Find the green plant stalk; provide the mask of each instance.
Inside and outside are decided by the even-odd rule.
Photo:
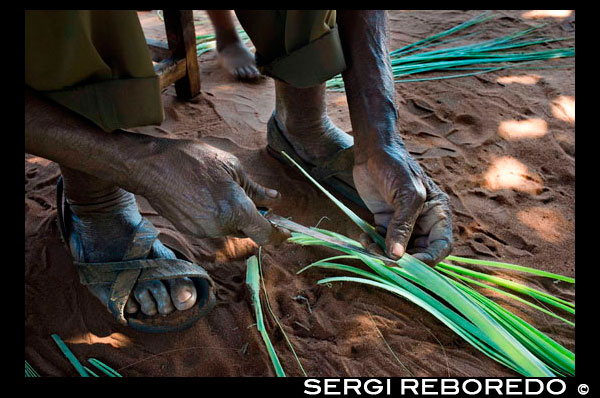
[[[484,260],[474,259],[450,255],[446,257],[446,260],[468,264],[486,266],[519,271],[549,278],[551,279],[564,281],[570,283],[575,283],[575,279],[573,278],[554,273],[543,271],[528,267],[507,263]]]
[[[39,373],[29,364],[27,360],[25,360],[25,377],[40,377]]]
[[[473,279],[467,277],[440,267],[436,267],[437,270],[452,276],[456,278],[487,289],[500,293],[517,301],[527,305],[544,313],[562,321],[574,327],[575,325],[574,323],[546,309],[528,301],[520,297],[500,289],[494,287]]]
[[[270,302],[265,284],[264,278],[262,270],[261,251],[262,247],[259,247],[258,261],[258,265],[262,287],[265,296],[265,300],[267,305],[268,310],[280,329],[289,347],[297,362],[300,369],[304,376],[305,377],[309,377],[304,369],[300,360],[296,353],[294,348],[286,333],[274,312],[271,307]]]
[[[88,358],[88,362],[89,362],[99,370],[109,377],[122,377],[119,373],[109,366],[105,364],[97,359],[93,358]]]
[[[490,12],[487,11],[460,24],[456,26],[439,33],[413,43],[393,51],[389,54],[394,55],[402,53],[409,49],[420,45],[425,43],[434,41],[442,37],[447,36],[456,32],[467,28],[471,26],[491,19],[494,15],[486,16]]]
[[[435,307],[430,307],[417,297],[412,296],[405,290],[391,284],[387,284],[364,278],[346,277],[330,277],[318,281],[317,284],[326,285],[332,282],[354,282],[374,286],[390,292],[407,299],[412,302],[425,309],[456,333],[466,341],[482,352],[487,356],[495,360],[521,374],[527,374],[527,371],[521,366],[505,356],[502,352],[492,349],[461,327],[441,313]]]
[[[246,283],[250,291],[255,311],[257,323],[257,328],[260,333],[262,338],[265,343],[266,347],[277,376],[280,377],[285,377],[285,373],[283,369],[265,328],[263,318],[260,300],[260,290],[258,264],[257,256],[251,256],[247,261],[247,268]]]
[[[454,78],[474,76],[491,72],[508,68],[509,67],[498,67],[496,68],[490,68],[486,70],[478,72],[450,75],[434,77],[422,78],[406,79],[394,80],[394,82],[400,82],[404,83],[409,82],[417,82],[424,81],[441,80]]]
[[[499,324],[468,297],[453,285],[441,274],[412,256],[406,254],[396,262],[418,279],[421,284],[448,302],[475,325],[494,342],[498,350],[522,366],[528,375],[549,376],[554,375],[538,358],[533,355]],[[357,252],[358,257],[366,257]],[[390,270],[391,275],[397,275]]]
[[[81,377],[89,377],[88,373],[74,355],[57,334],[52,334],[51,336],[62,352],[73,366],[77,370]]]
[[[498,38],[471,44],[439,49],[425,52],[413,53],[417,51],[421,51],[428,47],[435,46],[466,38],[482,32],[480,31],[475,32],[452,39],[435,43],[438,39],[465,29],[471,26],[488,20],[493,17],[482,14],[452,28],[390,52],[390,59],[394,78],[437,70],[442,71],[451,67],[491,63],[526,62],[548,60],[554,58],[570,57],[575,55],[574,47],[516,53],[499,53],[507,50],[560,41],[575,39],[571,37],[552,38],[538,37],[527,40],[523,37],[548,24],[542,24]],[[496,68],[489,68],[476,73],[457,74],[444,76],[409,79],[395,79],[395,82],[414,82],[430,80],[437,80],[477,75],[514,67],[509,64]],[[340,74],[327,81],[327,88],[336,91],[343,91],[344,83]]]
[[[330,193],[308,173],[284,151],[280,153],[290,161],[293,165],[297,167],[302,174],[306,177],[330,199],[339,208],[362,230],[370,236],[376,244],[377,243],[385,251],[385,240],[376,232],[375,228],[363,220],[334,196]]]
[[[89,374],[94,377],[100,377],[97,374],[87,367],[85,366],[83,366],[84,368],[88,373]]]
[[[555,369],[557,360],[559,367],[563,367],[569,374],[574,373],[574,354],[534,328],[518,317],[498,305],[478,292],[454,280],[446,278],[451,282],[481,303],[484,299],[487,304],[482,307],[496,319],[496,313],[501,312],[504,316],[502,323],[507,329],[512,334],[527,347],[531,349],[536,340],[542,339],[552,344],[552,347],[541,351],[538,346],[533,346],[533,351],[540,357],[544,358],[546,363]],[[414,276],[410,275],[406,270],[397,267],[393,267],[395,271],[408,278],[413,280]],[[524,340],[522,336],[523,334],[523,328],[527,328],[525,335],[532,331],[538,335]],[[566,364],[555,357],[562,355],[570,356]],[[549,360],[546,354],[547,350],[556,351],[552,356],[556,359]],[[494,306],[495,313],[490,313],[489,306]],[[506,318],[510,318],[510,324],[506,325]],[[418,279],[414,279],[415,283],[421,283]]]
[[[520,319],[491,301],[488,302],[493,306],[496,306],[515,322],[519,322],[525,328],[525,332],[521,329],[516,328],[502,319],[498,319],[496,313],[491,313],[500,322],[506,327],[510,328],[515,335],[519,336],[523,344],[543,358],[550,367],[562,369],[567,374],[574,374],[574,355],[563,347],[529,325]],[[333,282],[356,282],[375,286],[387,290],[411,301],[419,305],[423,308],[431,312],[427,306],[420,303],[400,288],[365,271],[356,268],[358,274],[363,274],[374,281],[373,283],[366,281],[362,278],[337,277],[322,279],[317,283],[321,284],[327,284]],[[460,326],[453,323],[442,314],[436,314],[434,310],[432,313],[435,316],[466,340],[487,355],[494,359],[499,360],[502,364],[502,359],[490,354],[489,350],[473,339],[473,337],[465,334],[465,330],[461,330]],[[354,270],[320,265],[315,266],[326,268],[339,269],[354,272]],[[503,363],[507,366],[519,371],[520,370],[510,363]],[[467,288],[466,292],[470,294],[479,294]],[[548,351],[552,352],[552,356],[545,353]],[[556,364],[557,361],[562,361],[562,363]],[[485,308],[489,312],[492,310]]]
[[[324,284],[336,281],[347,281],[368,284],[385,289],[414,303],[431,313],[469,343],[489,357],[522,374],[526,374],[526,370],[518,364],[501,353],[501,348],[491,339],[463,317],[440,302],[424,291],[406,281],[388,276],[388,278],[382,277],[354,267],[326,262],[322,260],[305,267],[301,272],[313,266],[348,271],[372,280],[366,283],[364,278],[345,279],[333,278],[326,278],[317,283]],[[379,263],[382,268],[383,264],[379,260],[373,259],[364,262],[381,275],[385,275],[381,268],[377,267],[374,263]],[[408,278],[418,283],[415,277],[406,273]],[[351,258],[361,259],[358,253]],[[323,246],[336,248],[327,244]],[[341,258],[350,256],[337,256]]]
[[[427,304],[437,308],[446,319],[439,319],[466,340],[487,355],[494,359],[499,359],[489,353],[489,349],[479,341],[470,341],[478,337],[474,334],[469,336],[469,326],[473,327],[470,323],[464,324],[464,319],[435,300],[422,291],[412,289],[414,295],[425,302],[425,305],[411,299],[411,293],[394,284],[392,281],[355,267],[331,262],[338,259],[360,259],[354,255],[341,255],[317,261],[302,269],[298,273],[303,272],[308,269],[314,267],[344,271],[353,273],[363,277],[349,280],[356,283],[365,278],[388,286],[387,290],[411,301],[431,312]],[[517,328],[507,323],[505,319],[500,320],[522,343],[542,358],[547,365],[556,370],[557,374],[574,374],[574,354],[508,311],[471,289],[466,288],[466,292],[474,296],[481,296],[493,306],[499,307],[493,312],[484,306],[491,316],[497,317],[496,312],[503,312],[508,320],[521,325]],[[387,267],[418,284],[420,282],[404,269],[398,267]],[[327,278],[318,283],[327,283],[345,280]],[[512,363],[503,363],[507,366],[519,371]],[[310,244],[316,244],[312,238],[306,237]],[[294,239],[301,243],[302,237],[298,236]],[[450,280],[453,284],[458,282]],[[431,313],[437,316],[436,312]],[[551,355],[546,353],[551,351]]]
[[[420,283],[438,295],[456,308],[491,340],[493,348],[497,349],[501,355],[514,363],[513,370],[517,367],[523,375],[547,376],[555,375],[550,369],[521,344],[470,297],[462,292],[448,281],[448,279],[407,253],[396,263],[418,279]],[[369,229],[361,227],[366,224],[372,228],[375,235],[378,235],[371,226],[355,214],[329,193],[295,162],[285,154],[288,159],[297,167],[343,211],[366,233]],[[347,253],[355,254],[366,264],[379,274],[393,280],[396,283],[401,284],[404,279],[384,266],[359,253]]]
[[[368,314],[377,332],[394,358],[412,377],[416,377],[415,376],[398,357],[389,344],[378,327],[377,326],[374,319],[369,311],[367,311]]]
[[[494,306],[499,307],[495,312],[500,311],[513,322],[521,324],[520,329],[508,324],[503,318],[501,322],[505,327],[511,329],[512,333],[526,346],[532,350],[554,369],[560,368],[566,374],[572,374],[574,370],[574,355],[554,341],[508,311],[489,301]],[[402,293],[396,289],[402,289],[389,280],[358,268],[331,262],[338,259],[360,259],[354,255],[344,255],[332,257],[318,261],[298,271],[299,274],[310,268],[315,267],[345,271],[350,272],[388,286],[387,290],[410,300],[406,292]],[[453,330],[462,327],[463,332],[469,332],[468,328],[461,324],[459,316],[448,309],[434,299],[430,298],[428,304],[435,306],[440,306],[442,315],[448,319],[442,321]],[[398,267],[388,267],[409,279],[418,283],[418,280],[404,270]],[[489,356],[496,359],[494,356],[488,355],[487,351],[479,345],[469,339],[469,335],[459,334],[466,340]],[[412,291],[424,301],[428,301],[427,297],[420,296],[425,292]],[[341,280],[328,278],[318,282],[320,283],[328,283]],[[473,295],[480,295],[470,288],[467,293]],[[431,312],[429,307],[416,302],[421,307]],[[309,244],[316,244],[312,238],[308,237]],[[552,355],[545,354],[548,351],[555,351]],[[300,243],[301,237],[297,236],[295,240]],[[516,369],[510,363],[506,366]],[[446,322],[454,322],[454,327]],[[561,357],[563,361],[557,365],[555,361],[561,361]],[[490,313],[490,315],[496,317],[496,313]],[[543,341],[541,349],[539,340]],[[523,332],[522,328],[528,329]],[[546,345],[550,343],[550,348]],[[356,282],[359,280],[350,280]],[[457,282],[449,280],[453,283]]]
[[[462,329],[467,333],[473,336],[491,346],[495,344],[490,339],[472,324],[466,320],[463,316],[458,314],[426,292],[408,281],[398,280],[381,275],[386,273],[376,274],[354,267],[340,264],[325,262],[316,262],[300,271],[301,272],[313,266],[350,272],[370,279],[378,283],[385,284],[393,288],[402,291],[400,295],[410,300],[410,297],[416,297],[418,302],[424,304],[423,308],[428,309],[433,308],[453,324]],[[372,259],[377,263],[379,260]],[[353,257],[360,259],[358,256]]]
[[[456,286],[479,301],[486,310],[499,322],[508,329],[529,349],[533,351],[547,363],[557,371],[572,376],[575,374],[575,358],[574,354],[509,311],[503,308],[478,292],[454,280]]]
[[[572,314],[575,314],[574,304],[562,299],[553,296],[547,293],[529,287],[525,285],[502,278],[475,271],[458,266],[444,263],[439,263],[437,267],[439,267],[453,271],[460,274],[480,279],[515,291],[522,294],[528,295],[542,301],[561,309]]]

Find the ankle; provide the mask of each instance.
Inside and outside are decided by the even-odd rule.
[[[292,86],[282,82],[276,81],[276,98],[275,117],[280,126],[290,133],[314,136],[320,136],[333,126],[327,114],[327,109],[325,93],[325,84],[313,87],[301,89]]]
[[[86,199],[81,196],[75,199],[65,196],[69,204],[73,213],[79,217],[89,218],[104,217],[112,217],[118,213],[126,217],[133,218],[137,218],[139,211],[134,194],[117,187],[116,189],[105,192]]]
[[[327,114],[312,118],[306,117],[292,117],[276,111],[273,115],[278,126],[284,133],[287,137],[296,137],[300,139],[307,139],[312,140],[317,139],[337,128],[330,120]]]
[[[235,29],[225,29],[216,31],[216,45],[217,51],[221,51],[225,48],[231,45],[236,44],[242,44],[238,34]]]

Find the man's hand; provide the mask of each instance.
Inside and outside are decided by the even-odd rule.
[[[132,176],[135,181],[134,191],[146,197],[150,203],[161,215],[169,220],[180,231],[198,237],[219,237],[230,235],[250,237],[259,245],[280,243],[289,237],[288,233],[275,227],[257,211],[256,205],[268,207],[281,196],[277,191],[263,187],[250,179],[244,171],[238,159],[233,155],[203,143],[189,140],[157,139],[155,148],[150,155],[137,162]]]
[[[258,244],[279,243],[286,239],[288,232],[275,228],[257,211],[255,204],[267,206],[279,198],[278,192],[258,185],[247,176],[235,156],[200,142],[154,137],[122,130],[106,133],[82,117],[44,98],[34,91],[25,87],[25,148],[26,152],[55,161],[62,166],[99,178],[133,193],[145,196],[153,207],[179,230],[197,237],[220,237],[228,235],[248,236]]]
[[[360,196],[374,215],[375,223],[379,231],[385,231],[387,255],[395,259],[407,252],[429,265],[433,266],[450,254],[452,247],[452,220],[448,198],[425,173],[404,147],[398,143],[392,147],[380,150],[377,155],[368,157],[366,161],[355,164],[353,171],[354,181]]]

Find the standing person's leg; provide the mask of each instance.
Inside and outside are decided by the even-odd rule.
[[[253,54],[249,51],[241,40],[236,30],[233,19],[231,10],[206,10],[215,30],[217,51],[219,61],[228,72],[236,78],[245,79],[254,79],[260,76],[260,74],[256,67]]]

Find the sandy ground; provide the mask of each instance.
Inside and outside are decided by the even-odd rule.
[[[396,84],[401,133],[412,154],[451,198],[454,217],[455,255],[508,261],[574,277],[575,132],[574,125],[575,68],[560,69],[514,69],[460,79]],[[209,315],[187,331],[162,335],[147,335],[119,326],[78,280],[78,276],[62,244],[56,222],[55,186],[59,173],[57,165],[44,159],[25,155],[25,358],[44,376],[77,376],[50,338],[52,332],[60,335],[80,360],[95,356],[128,376],[274,376],[263,342],[257,333],[245,283],[245,259],[258,249],[249,239],[195,239],[178,233],[140,198],[142,212],[161,230],[163,242],[174,245],[207,269],[218,286],[218,305]],[[431,315],[403,299],[372,288],[347,284],[317,286],[316,281],[335,272],[312,270],[297,277],[296,270],[331,253],[317,248],[304,248],[286,243],[278,249],[266,248],[262,251],[266,284],[272,305],[309,376],[510,376],[514,373],[475,350]],[[135,129],[146,134],[201,139],[238,156],[253,179],[282,193],[282,202],[273,210],[305,225],[314,225],[326,215],[320,226],[357,238],[359,230],[297,172],[271,158],[265,150],[266,124],[274,105],[273,81],[267,78],[253,84],[233,81],[218,65],[213,51],[200,56],[202,94],[190,102],[178,101],[172,86],[163,92],[166,120],[161,126]],[[389,13],[392,49],[456,25],[475,15],[477,11],[393,11]],[[564,15],[545,17],[526,11],[499,11],[496,19],[486,23],[488,30],[480,38],[496,37],[543,22],[551,23],[542,32],[555,37],[573,35],[562,22]],[[574,349],[574,328],[499,297],[498,301],[570,349]],[[302,375],[274,321],[266,315],[266,324],[287,374]],[[329,114],[342,129],[351,130],[344,93],[328,93]],[[536,286],[569,299],[574,299],[574,287],[513,274],[504,276]],[[163,25],[154,12],[139,12],[147,36],[164,40]],[[204,12],[197,11],[198,33],[211,32]],[[402,365],[393,356],[376,329],[380,331]],[[362,217],[369,218],[365,212],[353,207]],[[572,59],[556,64],[574,64]]]

